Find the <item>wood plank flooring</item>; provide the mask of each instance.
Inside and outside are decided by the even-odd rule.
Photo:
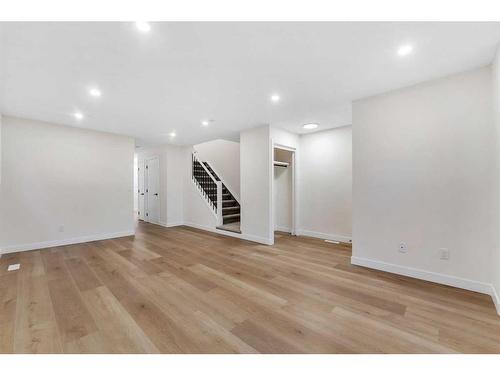
[[[136,236],[6,255],[0,258],[0,353],[456,353],[500,353],[500,319],[489,296],[350,265],[351,247],[326,243],[321,240],[278,234],[275,246],[266,246],[185,227],[166,228],[140,222]],[[21,270],[7,272],[7,265],[21,262]]]

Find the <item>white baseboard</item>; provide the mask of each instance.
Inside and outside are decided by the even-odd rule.
[[[274,245],[274,236],[273,234],[273,238],[265,238],[263,237],[246,234],[239,234],[240,238],[250,241],[267,245]],[[224,231],[217,231],[220,232],[226,232]]]
[[[351,264],[357,265],[406,276],[433,282],[455,287],[485,294],[491,295],[492,291],[492,285],[490,284],[468,279],[461,278],[444,274],[432,272],[420,269],[413,268],[380,261],[352,256],[351,259]]]
[[[185,224],[182,222],[173,222],[167,223],[163,222],[159,222],[159,225],[166,227],[170,227],[181,226]]]
[[[299,235],[317,238],[322,239],[347,243],[351,243],[352,241],[352,237],[334,234],[329,234],[318,232],[301,229],[297,229],[297,235]]]
[[[494,286],[492,284],[491,289],[491,296],[493,300],[493,302],[496,308],[497,314],[500,315],[500,299]]]
[[[5,246],[0,249],[0,254],[5,254],[14,252],[18,252],[34,250],[75,244],[109,239],[121,237],[131,236],[135,235],[135,230],[130,230],[132,231],[127,231],[111,233],[93,235],[59,240],[47,241],[34,243],[15,245],[11,245]]]
[[[268,239],[261,237],[245,234],[236,233],[228,231],[218,229],[211,227],[190,222],[185,222],[183,225],[199,229],[204,230],[223,235],[231,237],[238,238],[267,245],[274,245],[274,239]]]

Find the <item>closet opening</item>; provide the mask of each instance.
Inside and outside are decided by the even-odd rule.
[[[273,152],[273,230],[290,234],[295,235],[295,150],[290,148],[274,145]]]

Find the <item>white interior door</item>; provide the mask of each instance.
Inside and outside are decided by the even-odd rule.
[[[147,184],[146,191],[146,216],[145,220],[152,223],[159,223],[160,217],[159,218],[160,208],[160,199],[159,192],[160,188],[159,167],[159,158],[155,157],[147,160],[146,163],[146,180]]]
[[[145,204],[145,196],[146,192],[145,183],[145,164],[144,160],[139,160],[138,163],[138,193],[137,191],[138,197],[138,214],[140,220],[145,220],[145,213],[146,209]]]

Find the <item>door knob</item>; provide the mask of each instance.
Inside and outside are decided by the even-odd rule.
[[[158,196],[158,193],[153,194],[156,196]]]

